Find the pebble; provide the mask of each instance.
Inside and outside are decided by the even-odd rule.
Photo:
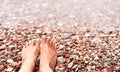
[[[70,59],[71,58],[78,60],[79,58],[79,56],[77,55],[71,55]]]
[[[11,72],[13,69],[14,68],[10,68],[10,67],[5,71]]]
[[[12,62],[12,66],[17,66],[19,64],[16,62]]]
[[[69,62],[71,63],[68,63],[67,68],[72,68],[73,64],[73,62]]]
[[[62,39],[69,39],[71,35],[67,33],[65,33],[62,37]]]
[[[4,39],[4,38],[0,36],[0,41],[3,41]]]
[[[97,43],[102,42],[102,40],[98,38],[93,38],[92,42]]]
[[[94,60],[99,60],[99,57],[97,56],[95,56]]]
[[[57,58],[58,62],[63,63],[65,62],[65,58],[64,60],[63,56],[61,56]]]
[[[44,38],[48,37],[44,34],[40,37]]]
[[[90,35],[90,33],[86,33],[85,36],[85,37],[89,37]]]
[[[104,66],[109,66],[110,64],[110,62],[104,62]]]
[[[2,50],[6,48],[6,45],[2,45],[1,47],[0,45],[0,50]]]
[[[15,45],[9,45],[10,48],[15,48]]]
[[[42,32],[42,31],[38,29],[37,28],[36,33],[41,34]]]
[[[18,38],[13,38],[13,42],[16,43],[18,43],[19,39],[18,41]]]
[[[98,65],[100,63],[97,61],[92,61],[91,64],[94,65]]]
[[[14,61],[11,59],[7,59],[8,64],[9,63],[13,63]]]
[[[74,69],[77,68],[78,65],[74,65],[72,68]]]
[[[61,50],[65,48],[65,46],[63,45],[59,45],[59,49]]]

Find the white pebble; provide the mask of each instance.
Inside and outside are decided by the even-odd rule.
[[[14,61],[11,59],[7,59],[8,64],[9,63],[13,63]]]
[[[14,69],[13,68],[9,68],[5,71],[10,72]]]

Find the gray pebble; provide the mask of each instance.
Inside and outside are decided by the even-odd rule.
[[[60,45],[59,48],[61,50],[65,48],[65,46],[64,45]]]
[[[97,61],[92,61],[91,64],[94,65],[98,65],[100,63]]]
[[[74,65],[72,68],[74,69],[77,68],[78,65]]]
[[[73,64],[73,62],[69,62],[71,63],[68,63],[67,68],[72,68]]]
[[[62,37],[62,39],[69,39],[71,35],[69,34],[64,34]]]
[[[58,62],[63,63],[65,62],[65,58],[64,60],[63,56],[61,56],[57,58]]]
[[[108,62],[104,62],[105,67],[106,66],[109,66],[111,64]]]

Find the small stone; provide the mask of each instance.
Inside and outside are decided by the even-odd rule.
[[[16,43],[18,43],[19,39],[18,41],[18,38],[13,38],[13,42]]]
[[[85,37],[89,37],[90,35],[90,33],[86,33],[85,36]]]
[[[5,71],[11,72],[13,69],[14,68],[10,68],[10,67]]]
[[[68,63],[67,68],[72,68],[73,64],[73,62],[69,62],[71,63]]]
[[[0,50],[2,50],[6,48],[6,45],[2,45],[1,47],[0,45]]]
[[[17,66],[19,64],[16,62],[12,62],[12,66]]]
[[[95,56],[94,60],[99,60],[99,57],[97,56]]]
[[[63,45],[59,45],[59,49],[61,50],[65,48],[65,46]]]
[[[120,50],[116,50],[115,49],[114,54],[118,54],[120,51]]]
[[[38,29],[37,28],[36,33],[41,34],[42,32]]]
[[[63,26],[63,22],[60,22],[56,24],[59,26]]]
[[[74,65],[72,68],[74,69],[77,68],[78,65]]]
[[[62,39],[69,39],[71,35],[66,33],[66,35],[65,33],[62,37]]]
[[[61,56],[57,58],[58,62],[63,63],[65,62],[65,58],[64,60],[63,56]]]
[[[104,62],[104,66],[109,66],[111,64],[108,62]]]
[[[44,34],[40,37],[44,38],[48,37]]]
[[[8,64],[9,63],[13,63],[14,61],[11,59],[7,59]]]
[[[15,48],[15,45],[11,45],[8,47],[12,48]]]
[[[110,34],[111,37],[115,37],[117,35],[115,34]]]
[[[3,41],[4,39],[4,38],[0,36],[0,41]]]
[[[93,38],[92,42],[97,43],[102,42],[102,40],[98,38]]]
[[[92,61],[91,64],[94,65],[98,65],[100,63],[97,61]]]
[[[71,58],[73,58],[77,60],[79,59],[78,55],[71,55]]]

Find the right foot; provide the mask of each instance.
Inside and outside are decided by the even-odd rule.
[[[52,40],[45,38],[46,39],[42,39],[41,42],[40,47],[41,51],[40,60],[40,68],[44,68],[48,67],[53,71],[56,63],[57,53],[56,47]]]

